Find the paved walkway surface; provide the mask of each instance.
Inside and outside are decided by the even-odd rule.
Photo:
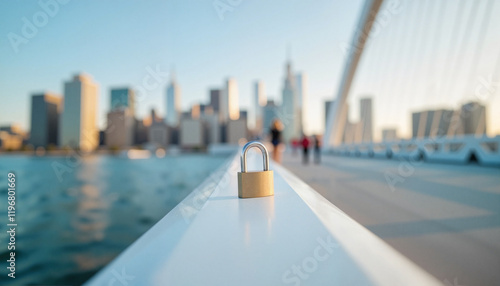
[[[500,285],[500,169],[468,165],[464,166],[379,159],[330,156],[323,156],[321,165],[302,165],[300,155],[284,154],[282,164],[311,186],[330,201],[403,254],[447,285],[459,286],[488,285]]]

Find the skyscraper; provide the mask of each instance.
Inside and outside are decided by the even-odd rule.
[[[295,78],[292,73],[291,61],[288,61],[286,65],[286,72],[282,92],[282,113],[280,118],[284,126],[283,135],[283,139],[285,143],[289,143],[290,140],[295,137],[296,138],[302,136],[298,132],[299,128],[297,126],[299,120],[297,111],[298,111],[297,93],[296,88],[295,82]]]
[[[35,148],[40,147],[46,147],[49,145],[57,145],[58,141],[58,130],[59,112],[61,108],[61,97],[57,95],[49,93],[45,93],[41,94],[32,95],[31,114],[31,127],[30,142]]]
[[[486,107],[478,102],[470,102],[462,105],[460,114],[463,127],[463,134],[483,135],[487,133],[486,116]]]
[[[129,88],[113,88],[115,89],[111,89],[111,95],[110,110],[113,111],[120,109],[127,108],[132,116],[135,114],[135,94],[133,90]]]
[[[441,137],[446,135],[450,127],[451,118],[453,117],[454,112],[453,110],[439,109],[437,110],[429,110],[418,112],[412,113],[412,137],[415,138]]]
[[[262,130],[262,126],[263,114],[262,109],[264,108],[262,107],[266,105],[267,98],[266,100],[265,88],[264,83],[261,81],[256,81],[253,86],[254,90],[254,103],[253,101],[254,108],[252,124],[253,127],[259,134]]]
[[[232,120],[228,121],[227,128],[227,143],[233,145],[241,144],[241,140],[246,140],[248,137],[247,122],[247,118],[242,117],[236,120]]]
[[[370,98],[364,98],[360,99],[360,126],[357,127],[360,128],[361,135],[360,133],[361,139],[360,137],[361,142],[372,142],[373,140],[373,124],[372,103],[372,99]]]
[[[107,127],[105,131],[105,142],[108,147],[128,147],[134,144],[135,118],[135,95],[133,90],[129,88],[117,88],[115,89],[111,89],[110,100],[111,109],[107,116]]]
[[[219,123],[219,118],[217,113],[203,113],[200,118],[204,125],[206,130],[206,143],[209,144],[216,144],[220,143],[221,139],[221,127]]]
[[[131,109],[127,108],[117,108],[107,113],[107,127],[105,133],[105,144],[109,147],[129,147],[133,145],[134,141],[134,129],[135,121]]]
[[[223,122],[227,122],[229,120],[237,120],[239,117],[239,111],[238,92],[238,88],[236,80],[232,78],[227,78],[225,85],[224,94],[222,97],[222,101],[220,113],[222,114]]]
[[[304,126],[307,126],[306,119],[307,121],[307,111],[308,89],[308,78],[306,73],[303,72],[296,74],[296,86],[297,108],[297,114],[298,118],[296,126],[296,134],[302,134],[304,131]]]
[[[167,146],[169,142],[168,137],[169,139],[168,128],[165,122],[161,121],[153,121],[149,127],[148,139],[149,143],[153,144],[157,146],[161,146],[163,147]]]
[[[327,124],[329,113],[329,109],[330,111],[331,105],[335,102],[332,100],[326,100],[324,103],[324,117],[325,115],[324,122],[324,127],[326,130],[327,126]]]
[[[212,107],[214,112],[219,113],[221,108],[221,99],[222,93],[223,93],[221,89],[211,89],[210,92],[210,104]]]
[[[78,148],[84,151],[90,151],[94,149],[98,146],[97,111],[97,98],[98,86],[93,80],[90,75],[80,74],[74,76],[72,80],[65,83],[64,90],[64,107],[60,121],[60,145],[74,148]]]
[[[167,94],[166,103],[167,101],[166,112],[165,120],[168,126],[176,126],[179,124],[180,112],[181,108],[180,104],[181,98],[181,91],[180,87],[177,83],[173,72],[172,74],[171,81],[167,88]]]

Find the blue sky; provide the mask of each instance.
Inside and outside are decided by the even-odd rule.
[[[242,109],[251,105],[252,82],[257,79],[264,80],[269,97],[281,100],[281,91],[287,45],[290,46],[295,71],[305,71],[309,76],[310,110],[323,110],[323,99],[333,96],[344,61],[340,43],[350,41],[354,25],[360,12],[362,1],[242,1],[220,18],[212,1],[199,0],[195,1],[71,1],[64,5],[59,5],[59,10],[27,43],[19,45],[19,52],[15,52],[7,36],[12,32],[22,36],[23,16],[32,21],[34,15],[43,9],[36,1],[1,1],[0,6],[0,63],[0,111],[0,124],[16,122],[29,129],[30,95],[34,92],[47,90],[62,94],[64,82],[77,72],[83,71],[92,75],[99,84],[99,124],[102,128],[105,123],[105,113],[109,106],[109,88],[117,86],[140,86],[148,67],[169,72],[174,65],[177,79],[182,88],[182,107],[187,108],[193,103],[208,100],[208,88],[221,86],[226,76],[234,77],[238,82]],[[165,83],[150,91],[146,97],[138,103],[138,115],[145,115],[154,106],[162,115],[165,110]],[[323,116],[311,111],[309,131],[322,130]]]
[[[330,0],[310,1],[286,0],[264,1],[259,0],[107,1],[83,1],[67,0],[27,42],[19,45],[17,54],[9,40],[9,33],[22,34],[24,17],[30,21],[43,10],[38,1],[0,1],[0,125],[15,122],[29,130],[31,93],[47,90],[62,94],[64,82],[78,72],[90,73],[99,85],[99,127],[104,128],[106,113],[109,107],[110,87],[140,87],[151,69],[169,72],[173,66],[182,91],[182,106],[184,110],[195,103],[208,101],[208,89],[222,86],[226,77],[234,77],[238,83],[241,109],[250,109],[253,80],[263,80],[269,97],[280,101],[287,46],[290,45],[294,71],[308,73],[309,93],[306,132],[323,132],[323,101],[334,97],[345,62],[344,47],[350,43],[364,0]],[[369,96],[374,98],[375,139],[379,139],[381,128],[396,127],[405,137],[411,133],[411,112],[428,108],[457,108],[467,100],[475,100],[474,91],[494,73],[500,49],[500,36],[496,27],[500,26],[500,1],[479,1],[387,0],[381,10],[387,17],[377,23],[378,31],[371,37],[361,61],[349,98],[351,121],[359,118],[359,98]],[[138,101],[138,116],[145,116],[153,106],[162,116],[165,111],[165,91],[168,79],[161,82]],[[500,95],[497,89],[481,101],[488,106],[489,135],[500,134]],[[237,3],[220,18],[214,3]],[[399,3],[397,11],[389,11],[390,3]],[[463,13],[459,14],[458,3],[464,3]],[[493,85],[500,88],[500,76]],[[481,45],[476,45],[482,34],[484,38]],[[56,0],[42,0],[41,3],[52,3]],[[453,37],[458,22],[458,34]]]

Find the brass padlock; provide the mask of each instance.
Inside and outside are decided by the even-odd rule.
[[[269,169],[269,159],[266,147],[261,142],[253,141],[248,143],[242,148],[241,161],[241,172],[238,172],[238,196],[241,198],[249,198],[269,196],[274,195],[274,190],[273,171]],[[261,151],[263,156],[263,171],[247,172],[246,163],[246,158],[248,150],[254,147],[258,147]]]

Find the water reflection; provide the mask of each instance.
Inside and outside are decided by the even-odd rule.
[[[104,266],[173,208],[215,169],[225,161],[226,157],[199,155],[182,156],[131,160],[121,157],[103,156],[89,156],[71,161],[71,165],[60,181],[53,167],[54,162],[69,166],[66,157],[44,157],[4,156],[0,157],[0,173],[4,174],[11,170],[16,171],[18,180],[18,193],[17,202],[19,206],[18,219],[18,254],[23,263],[19,263],[17,271],[20,275],[16,280],[16,285],[25,285],[34,283],[79,285]],[[0,215],[6,215],[6,202],[0,201]],[[7,193],[6,187],[0,185],[0,193]],[[6,236],[2,231],[0,239],[5,240]],[[1,259],[6,253],[0,252]]]

